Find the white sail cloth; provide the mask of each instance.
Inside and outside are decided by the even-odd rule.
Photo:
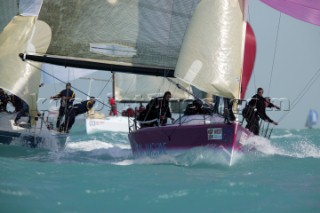
[[[176,100],[189,99],[191,98],[189,93],[179,89],[174,83],[170,82],[167,78],[159,77],[148,76],[129,74],[120,74],[116,73],[115,76],[115,96],[117,101],[124,101],[128,100],[135,101],[148,101],[155,97],[159,97],[163,96],[166,91],[170,91],[172,95],[171,100]],[[182,86],[187,89],[190,93],[192,92],[191,88],[186,84],[182,82]],[[171,79],[173,81],[177,79]]]
[[[32,16],[24,17],[26,16],[15,16],[12,21],[8,24],[0,35],[0,71],[1,69],[0,87],[22,98],[29,106],[30,110],[33,114],[37,114],[37,99],[40,81],[40,71],[41,63],[31,62],[23,62],[18,54],[27,50],[45,52],[49,44],[51,37],[51,32],[47,25],[43,22],[36,22],[36,17]]]
[[[246,24],[246,16],[247,0],[220,1],[212,0],[204,0],[199,3],[193,16],[184,39],[180,54],[176,68],[175,76],[184,81],[195,86],[201,90],[208,93],[230,98],[240,98],[240,86],[243,63],[244,43]]]

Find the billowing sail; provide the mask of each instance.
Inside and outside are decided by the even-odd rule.
[[[35,26],[35,17],[31,17],[15,16],[13,20],[9,24],[0,35],[0,71],[1,69],[0,87],[1,87],[25,100],[29,105],[31,110],[36,110],[36,106],[37,96],[39,88],[40,76],[40,72],[32,66],[40,66],[39,63],[32,62],[31,64],[23,62],[18,56],[18,54],[28,48],[28,42],[30,41],[31,36],[34,32]],[[29,45],[33,46],[30,42]]]
[[[288,15],[300,20],[313,24],[320,26],[320,0],[260,0],[263,2],[273,8]]]
[[[246,13],[247,3],[245,0],[233,1],[202,0],[199,4],[192,18],[187,31],[176,68],[175,76],[182,80],[195,86],[201,90],[208,93],[230,98],[240,98],[240,85],[243,63],[244,41],[246,25]]]
[[[49,27],[44,22],[36,21],[36,14],[31,14],[35,7],[39,9],[41,4],[35,5],[30,3],[29,7],[26,8],[29,10],[28,16],[16,15],[0,34],[0,71],[1,69],[0,87],[18,96],[28,103],[30,110],[33,114],[31,115],[37,114],[37,98],[40,80],[40,73],[39,68],[42,64],[35,62],[24,62],[18,57],[19,53],[26,51],[31,51],[46,52],[48,46],[51,38],[51,32]],[[20,8],[21,15],[25,13],[24,8]],[[36,3],[39,1],[34,1],[32,2]]]
[[[307,119],[305,127],[306,126],[308,128],[312,128],[314,126],[318,123],[318,114],[316,110],[312,109],[310,109]]]

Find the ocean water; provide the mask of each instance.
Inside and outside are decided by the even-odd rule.
[[[232,166],[219,152],[202,149],[196,149],[173,156],[162,156],[158,158],[152,158],[144,157],[135,159],[132,155],[126,134],[116,133],[107,133],[91,135],[86,135],[84,124],[77,124],[72,132],[64,150],[30,149],[13,145],[0,145],[0,212],[5,213],[30,212],[64,212],[68,213],[93,212],[109,213],[124,212],[132,213],[151,212],[233,212],[288,212],[293,213],[320,212],[320,129],[285,130],[281,129],[275,130],[270,140],[258,137],[245,141],[245,146],[250,150],[243,153],[237,153]]]

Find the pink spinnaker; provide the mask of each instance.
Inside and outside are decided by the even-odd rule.
[[[312,24],[320,26],[320,0],[261,0],[262,2],[279,11],[295,18]]]

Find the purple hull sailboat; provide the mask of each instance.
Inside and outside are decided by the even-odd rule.
[[[140,155],[147,155],[149,156],[161,154],[165,154],[171,151],[178,151],[203,146],[210,148],[217,148],[222,149],[228,153],[231,157],[233,150],[241,150],[240,140],[248,138],[252,133],[236,122],[228,125],[228,124],[223,123],[223,119],[214,123],[207,124],[211,121],[207,120],[212,116],[193,115],[188,117],[189,122],[186,121],[182,124],[176,124],[160,127],[155,127],[143,128],[138,131],[135,131],[129,134],[129,138],[133,153]],[[192,121],[192,124],[188,123]]]
[[[184,82],[192,85],[207,93],[225,97],[235,100],[238,100],[243,97],[252,72],[256,51],[254,34],[250,26],[246,22],[246,13],[247,1],[241,0],[234,4],[229,4],[228,2],[208,1],[204,1],[199,3],[193,14],[184,38],[175,71],[175,77]],[[229,123],[225,122],[225,118],[221,115],[215,113],[208,115],[186,115],[178,119],[172,125],[133,129],[129,134],[129,139],[134,155],[150,155],[150,156],[199,147],[205,147],[217,149],[222,149],[230,158],[230,165],[232,162],[232,156],[234,151],[241,150],[241,140],[253,134],[241,125],[241,119],[237,114],[235,122]],[[233,109],[237,108],[240,102],[234,101]],[[222,18],[229,14],[231,19]]]

